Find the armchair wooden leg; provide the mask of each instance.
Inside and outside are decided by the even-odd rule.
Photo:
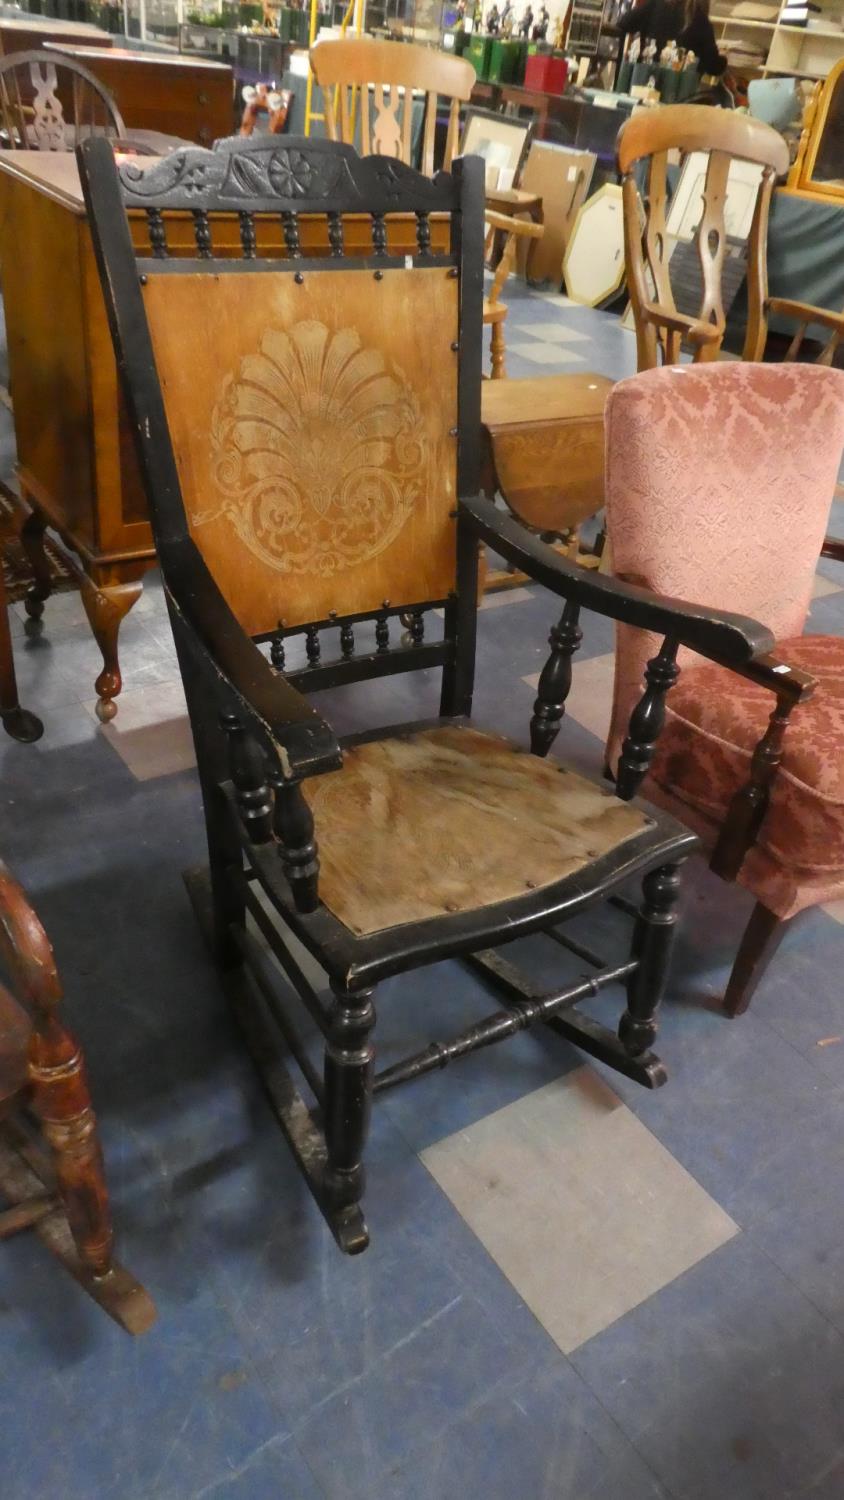
[[[365,1187],[363,1153],[368,1135],[372,1104],[374,1048],[369,1040],[376,1019],[371,990],[352,991],[334,984],[335,1005],[326,1041],[324,1065],[324,1115],[327,1156],[325,1175],[325,1196],[335,1210],[356,1212]]]
[[[664,993],[677,919],[676,905],[680,889],[679,869],[674,865],[667,865],[648,872],[643,881],[643,900],[633,933],[632,953],[639,965],[627,981],[627,1006],[619,1025],[619,1038],[630,1056],[637,1057],[651,1047],[657,1035],[657,1012]]]
[[[766,972],[767,966],[779,946],[792,919],[780,919],[761,903],[757,901],[744,933],[732,970],[724,998],[724,1011],[732,1019],[747,1011],[757,986]]]
[[[44,602],[49,598],[52,591],[52,576],[49,562],[44,545],[44,536],[46,528],[46,519],[37,509],[32,509],[23,521],[18,536],[32,571],[34,580],[27,592],[24,603],[27,614],[34,621],[40,620],[44,612]]]
[[[6,732],[13,738],[23,743],[32,743],[43,735],[43,725],[37,717],[22,707],[19,703],[13,656],[11,636],[5,596],[0,573],[0,720]]]
[[[57,1187],[82,1264],[92,1275],[102,1277],[111,1270],[113,1238],[101,1148],[80,1050],[68,1032],[54,1019],[41,1035],[33,1035],[28,1069],[33,1091],[33,1105],[53,1155]]]
[[[494,322],[491,326],[491,341],[490,345],[491,359],[491,379],[502,379],[506,377],[506,347],[504,333],[503,322]]]

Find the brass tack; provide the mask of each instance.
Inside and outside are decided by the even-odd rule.
[[[337,611],[332,609],[328,613],[328,618],[332,620],[337,619]]]
[[[383,271],[377,269],[374,273],[374,278],[377,282],[383,280]]]
[[[146,273],[142,273],[139,277],[139,282],[141,286],[145,286],[148,282],[148,277]]]
[[[445,905],[445,910],[452,913],[456,912],[460,909],[456,902],[446,902]]]
[[[452,437],[456,437],[458,434],[458,427],[451,427],[448,434]]]
[[[456,341],[452,341],[450,347],[452,352],[459,352],[459,341],[455,340]]]
[[[382,602],[382,607],[386,609],[390,607],[391,601],[388,599],[384,599]]]
[[[296,272],[294,276],[294,281],[298,284],[303,284],[304,280],[304,275],[300,272]]]
[[[536,888],[536,882],[528,879],[525,883],[527,889],[531,890]]]
[[[459,273],[457,267],[453,267],[449,269],[447,274],[449,279],[456,279]]]

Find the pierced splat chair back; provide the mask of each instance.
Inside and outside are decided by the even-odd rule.
[[[788,148],[781,134],[762,122],[732,112],[699,105],[674,105],[636,112],[619,131],[617,150],[622,181],[627,282],[636,326],[639,371],[654,368],[660,363],[677,363],[682,342],[692,349],[695,362],[717,359],[726,325],[722,296],[722,279],[727,248],[726,202],[730,169],[735,160],[758,165],[760,176],[747,250],[748,344],[758,343],[758,329],[764,324],[767,299],[767,227],[774,180],[788,169]],[[702,279],[701,304],[696,314],[678,311],[671,276],[672,243],[667,231],[669,152],[709,154],[694,236]],[[637,176],[647,163],[644,195],[640,194]]]
[[[362,154],[382,154],[411,164],[413,149],[413,114],[414,92],[425,91],[425,104],[420,166],[425,175],[433,176],[438,98],[449,100],[448,127],[441,167],[448,171],[458,143],[460,104],[468,102],[477,77],[471,63],[424,46],[361,38],[345,38],[317,43],[310,53],[312,70],[325,98],[325,121],[328,138],[351,144],[359,142]]]
[[[120,172],[126,202],[146,219],[148,246],[136,253],[151,347],[148,381],[158,372],[175,468],[173,514],[157,527],[186,527],[242,628],[254,638],[274,637],[273,660],[282,664],[285,635],[305,633],[309,667],[318,669],[322,655],[319,629],[339,625],[343,661],[355,656],[354,623],[365,619],[377,653],[386,652],[392,616],[403,616],[414,647],[404,653],[409,667],[428,665],[443,646],[423,650],[423,609],[443,605],[455,588],[455,522],[459,449],[477,441],[479,394],[466,383],[475,359],[459,349],[460,177],[424,181],[399,163],[358,157],[352,148],[325,142],[224,142],[216,152],[178,153],[145,172],[129,163]],[[242,256],[233,258],[217,239],[221,212],[238,215]],[[430,213],[452,219],[443,254],[432,251]],[[347,216],[363,203],[381,207],[354,221],[359,244],[346,247]],[[194,245],[169,244],[186,212],[193,218]],[[458,443],[458,387],[462,380],[463,439]],[[467,333],[464,289],[464,340],[469,348],[481,338]],[[402,172],[413,179],[413,191],[404,196]]]
[[[0,59],[0,148],[48,151],[69,151],[88,135],[120,137],[125,135],[124,124],[113,98],[94,75],[74,60],[42,50],[18,51]]]

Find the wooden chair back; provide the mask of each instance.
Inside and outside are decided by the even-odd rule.
[[[98,135],[122,138],[126,133],[122,118],[111,95],[90,71],[73,59],[39,49],[0,56],[0,143],[8,149],[36,149],[40,151],[70,151],[87,136]]]
[[[133,340],[126,392],[137,427],[154,446],[142,445],[157,544],[167,576],[169,539],[191,538],[239,624],[253,638],[274,640],[274,661],[282,661],[286,636],[304,634],[312,683],[320,682],[320,631],[340,627],[341,667],[382,676],[392,614],[408,623],[412,647],[390,671],[421,667],[449,655],[444,642],[422,651],[423,610],[445,605],[457,588],[456,507],[458,492],[476,492],[480,417],[483,164],[474,158],[431,182],[401,164],[363,157],[342,143],[263,137],[174,154],[145,172],[127,162],[116,180],[100,165],[102,203],[94,205],[95,244],[113,274],[128,261],[134,281],[122,301],[144,332]],[[376,622],[376,651],[368,663],[356,653],[352,626],[359,621]],[[188,214],[196,236],[192,251],[172,257],[167,240]],[[134,252],[125,208],[144,209],[150,241]],[[220,218],[238,216],[243,257],[226,253]],[[444,253],[431,249],[431,216],[450,229]],[[410,220],[413,254],[394,245],[396,220],[406,237]],[[359,239],[347,253],[344,240],[352,216]],[[369,237],[366,254],[358,253],[363,215]]]
[[[431,48],[362,37],[320,41],[310,51],[311,68],[324,96],[326,129],[329,139],[354,144],[359,138],[361,155],[380,154],[412,164],[414,90],[426,93],[420,168],[425,175],[432,176],[435,169],[435,131],[439,96],[450,100],[446,143],[441,168],[449,171],[458,143],[460,106],[469,100],[477,75],[469,62]]]
[[[639,371],[654,368],[660,363],[676,363],[684,339],[693,349],[695,362],[717,358],[726,325],[722,296],[722,278],[726,249],[725,206],[730,165],[737,160],[757,164],[762,170],[748,245],[747,276],[749,314],[747,344],[757,345],[767,302],[767,232],[770,203],[775,180],[788,170],[788,148],[782,136],[769,126],[746,115],[700,105],[673,105],[635,112],[618,133],[617,152],[622,181],[627,282],[636,326]],[[679,313],[672,289],[669,264],[671,248],[666,224],[668,156],[670,152],[709,154],[700,217],[694,236],[702,274],[702,300],[697,315]],[[647,163],[644,202],[637,181],[637,169]]]

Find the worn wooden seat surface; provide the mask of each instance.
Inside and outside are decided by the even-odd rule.
[[[482,421],[488,445],[487,461],[492,463],[497,485],[513,512],[524,522],[540,531],[561,532],[576,526],[601,507],[603,500],[603,411],[613,381],[593,372],[485,382],[482,391]]]
[[[304,792],[321,827],[321,886],[323,903],[351,930],[364,935],[392,926],[490,905],[560,881],[652,825],[645,813],[550,759],[539,759],[504,739],[466,726],[449,725],[362,743],[347,750],[342,771],[307,783]]]

